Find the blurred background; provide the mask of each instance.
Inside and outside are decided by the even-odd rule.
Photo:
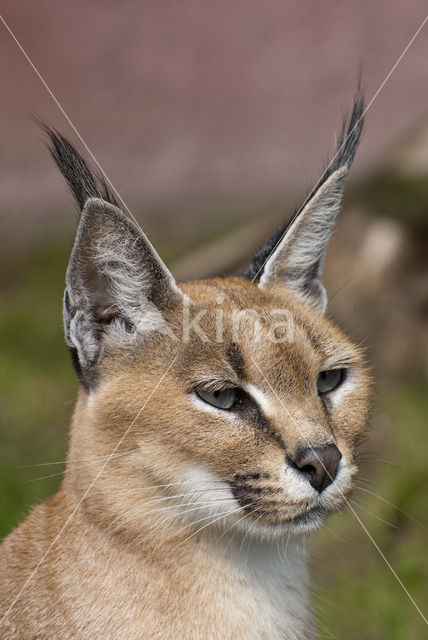
[[[126,203],[179,279],[234,272],[307,195],[333,152],[344,114],[350,109],[361,67],[368,109],[364,137],[349,179],[346,201],[328,256],[325,279],[330,296],[330,313],[368,353],[376,383],[369,439],[361,450],[361,473],[351,503],[361,521],[348,511],[334,517],[314,541],[312,555],[314,594],[321,638],[343,638],[363,640],[426,638],[426,625],[370,539],[369,532],[424,613],[428,615],[427,491],[428,462],[428,23],[421,30],[383,87],[383,83],[426,17],[426,1],[417,0],[404,4],[399,0],[331,0],[327,2],[275,0],[228,0],[135,1],[15,2],[3,0],[1,14]],[[55,490],[60,481],[67,442],[67,431],[77,386],[62,336],[61,303],[64,275],[77,221],[73,203],[46,150],[43,135],[31,119],[35,115],[55,126],[79,146],[78,139],[4,25],[0,25],[0,76],[2,80],[0,146],[0,537],[15,525],[32,504]]]

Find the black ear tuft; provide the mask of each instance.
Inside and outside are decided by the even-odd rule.
[[[349,167],[352,163],[359,144],[364,124],[364,100],[359,87],[357,93],[354,99],[353,108],[349,120],[346,116],[343,121],[341,133],[338,142],[336,152],[331,162],[321,177],[319,182],[314,189],[315,190],[329,178],[336,170],[345,165]]]
[[[80,209],[83,209],[87,199],[93,197],[100,198],[114,205],[118,206],[117,200],[107,186],[105,178],[98,172],[91,171],[83,158],[71,143],[61,134],[56,130],[41,122],[41,127],[49,137],[50,141],[49,150],[55,162],[66,181]]]
[[[351,114],[349,118],[344,118],[340,137],[338,141],[337,148],[332,160],[302,205],[297,210],[287,223],[280,227],[264,246],[256,253],[251,262],[241,276],[254,282],[258,282],[262,274],[264,266],[270,256],[279,243],[289,227],[299,214],[305,205],[333,173],[343,166],[350,166],[354,158],[362,133],[364,122],[364,99],[358,86],[357,92],[355,97]]]

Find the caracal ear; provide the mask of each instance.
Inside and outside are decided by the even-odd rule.
[[[73,361],[81,382],[88,390],[97,379],[97,370],[107,343],[118,345],[152,332],[172,334],[164,318],[164,312],[178,303],[182,295],[172,276],[142,231],[133,220],[120,209],[118,201],[101,173],[92,170],[74,146],[59,132],[41,122],[42,128],[49,138],[51,154],[73,195],[81,215],[74,246],[67,270],[64,300],[64,320],[66,340],[71,352]]]
[[[170,273],[144,234],[134,222],[116,206],[99,198],[89,198],[84,207],[67,271],[64,301],[64,320],[66,341],[72,353],[74,363],[84,386],[89,387],[96,378],[98,364],[101,358],[106,341],[125,342],[138,336],[157,331],[169,333],[162,312],[176,305],[181,297],[181,292]]]
[[[327,247],[341,203],[345,178],[348,172],[347,167],[342,167],[335,172],[316,192],[290,225],[282,239],[266,263],[259,281],[259,287],[263,289],[267,288],[274,284],[281,284],[290,289],[300,298],[321,312],[325,311],[327,300],[326,293],[320,279]]]
[[[298,297],[321,313],[325,311],[327,300],[326,293],[321,281],[321,276],[327,247],[342,200],[345,181],[359,141],[363,124],[363,100],[357,95],[349,123],[344,122],[337,152],[327,171],[306,202],[288,224],[281,228],[257,254],[243,275],[253,281],[258,283],[260,288],[265,289],[278,284],[293,291]]]

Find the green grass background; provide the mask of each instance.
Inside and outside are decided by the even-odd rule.
[[[63,338],[62,305],[63,282],[69,248],[57,243],[38,247],[0,274],[0,537],[6,535],[20,520],[32,505],[54,491],[59,484],[67,445],[67,431],[77,386]],[[392,383],[377,388],[372,432],[363,457],[359,486],[379,496],[357,489],[353,495],[355,511],[416,602],[427,616],[428,540],[427,494],[428,490],[428,399],[425,380],[415,379]],[[313,543],[314,598],[319,621],[321,638],[343,638],[359,640],[414,640],[428,637],[428,628],[361,525],[352,513],[346,510],[333,518]]]

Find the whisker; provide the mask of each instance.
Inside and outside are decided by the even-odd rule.
[[[170,505],[163,507],[161,507],[155,510],[150,510],[150,513],[156,512],[169,509],[180,508],[184,506],[194,506],[196,510],[202,507],[200,506],[204,506],[225,502],[229,502],[233,503],[236,501],[232,498],[226,499],[218,499],[205,502],[197,502],[199,503],[192,502],[184,503],[176,505]]]
[[[149,509],[147,513],[150,514],[156,513],[167,510],[179,509],[188,506],[192,506],[193,508],[185,511],[187,512],[201,509],[201,507],[219,503],[224,503],[228,502],[233,503],[236,501],[232,498],[228,499],[221,499],[204,502],[195,503],[195,501],[186,503],[176,504],[166,506],[153,509]],[[110,525],[119,520],[119,516],[103,531],[106,533],[113,533],[120,528],[136,519],[140,514],[145,512],[144,508],[145,504],[136,506],[141,507],[140,513],[135,516],[119,522],[117,526],[110,530]],[[128,514],[135,508],[127,512]],[[179,512],[177,516],[181,515]]]
[[[287,552],[290,538],[291,534],[291,530],[288,530],[287,536],[285,544],[285,549],[284,547],[284,542],[283,544],[284,560],[290,567],[290,561],[287,555]]]
[[[324,634],[323,635],[327,634],[327,637],[333,640],[337,640],[337,637],[325,624],[318,620],[316,620],[316,623],[318,627],[320,632]]]
[[[150,511],[150,513],[159,511],[167,509],[171,509],[175,507],[180,508],[187,506],[191,506],[191,509],[186,509],[177,513],[173,513],[168,516],[159,522],[154,524],[147,530],[138,535],[133,541],[133,543],[138,539],[147,533],[151,532],[151,533],[160,527],[166,522],[174,517],[181,517],[181,516],[191,512],[200,510],[202,506],[209,506],[213,504],[217,504],[219,502],[226,502],[222,500],[217,500],[205,503],[201,503],[195,506],[194,502],[184,504],[180,505],[175,505],[161,508]],[[209,518],[214,517],[215,513],[214,515],[209,515],[196,521],[196,523]],[[180,531],[189,527],[189,526],[193,526],[194,522],[193,522],[175,531]],[[231,498],[230,502],[235,502]]]
[[[330,526],[329,525],[328,523],[324,523],[323,527],[329,532],[329,534],[337,539],[342,543],[346,543],[346,539],[342,536]],[[334,515],[337,517],[343,517],[343,513],[338,513]]]
[[[399,507],[378,494],[356,484],[355,489],[361,491],[362,491],[373,496],[401,513],[410,519],[416,524],[420,526],[424,525],[408,512]]]
[[[355,455],[355,459],[365,465],[372,464],[381,464],[390,466],[396,469],[400,469],[400,465],[395,461],[391,459],[380,458],[378,457],[373,457],[377,454],[371,454],[359,453]]]
[[[232,515],[234,513],[243,509],[249,505],[250,504],[241,506],[231,511],[229,510],[217,517],[211,522],[206,524],[190,535],[175,548],[177,548],[186,543],[190,539],[196,535],[201,531],[211,525],[220,520],[224,518],[228,515]],[[198,523],[202,520],[194,522],[191,526]],[[212,517],[214,516],[209,516]]]
[[[61,471],[56,473],[44,476],[25,480],[22,481],[21,484],[27,484],[52,478],[57,477],[63,476],[66,470],[65,469]]]
[[[192,509],[186,509],[178,513],[173,513],[175,512],[169,514],[159,522],[152,525],[147,529],[138,534],[134,537],[129,546],[133,545],[140,539],[147,535],[152,533],[161,527],[167,522],[173,519],[181,516],[187,514],[185,513],[191,512],[194,508]],[[152,553],[157,549],[155,548]]]
[[[128,493],[136,491],[141,492],[147,490],[162,488],[170,488],[168,487],[187,485],[190,483],[186,482],[175,482],[177,483],[172,483],[155,485],[151,485],[139,487],[109,489],[109,493]],[[231,485],[227,485],[226,487],[210,486],[210,480],[205,481],[209,485],[191,493],[196,493],[210,490],[215,491],[219,491],[224,490],[228,488],[238,488]],[[224,483],[220,479],[219,481],[214,481],[212,482]],[[99,492],[103,492],[100,489]],[[176,497],[175,495],[170,497]]]
[[[256,519],[256,520],[251,523],[250,524],[249,528],[246,533],[244,537],[243,541],[241,541],[241,546],[250,532],[251,530],[251,532],[256,528],[257,524],[258,520],[259,521],[263,514],[260,514]],[[248,536],[247,554],[246,559],[248,563],[249,554],[250,540]]]
[[[110,457],[106,455],[104,456],[91,456],[90,458],[72,459],[66,459],[59,461],[40,463],[28,465],[22,465],[18,468],[31,468],[35,467],[55,465],[64,464],[71,464],[83,462],[87,462],[90,463],[94,461],[102,461]],[[134,448],[127,451],[114,454],[111,459],[118,457],[127,455],[134,452],[138,451],[138,449]]]
[[[237,528],[238,524],[243,520],[245,519],[249,519],[252,514],[264,507],[260,506],[252,510],[251,514],[247,513],[244,513],[244,515],[240,517],[237,521],[232,523],[223,533],[220,537],[220,539],[228,532],[233,528]],[[226,552],[231,544],[237,532],[236,530],[232,535],[232,538],[230,539],[225,551]],[[251,504],[247,504],[249,505],[244,505],[247,506],[254,506]],[[250,521],[250,528],[252,524]],[[246,533],[245,535],[247,535],[248,531],[248,529]],[[259,519],[258,517],[256,521]],[[241,543],[242,545],[242,540]]]
[[[353,499],[348,498],[348,501],[356,506],[379,521],[399,531],[399,527],[385,520],[370,510],[363,506]]]
[[[378,486],[378,483],[373,480],[369,478],[363,477],[359,475],[358,476],[358,481],[363,483],[366,484],[374,486]]]
[[[199,496],[203,491],[201,490],[168,496],[155,497],[145,502],[134,505],[129,509],[123,513],[116,516],[104,530],[105,533],[111,533],[135,519],[134,517],[122,520],[123,517],[137,511],[142,512],[146,506],[156,503],[181,498],[187,498],[189,499],[193,496]],[[234,498],[223,498],[218,501],[224,501],[229,500],[234,502]],[[120,520],[119,526],[112,529],[110,528]],[[215,490],[219,490],[220,488],[215,487],[210,489],[210,491]],[[172,509],[178,505],[171,505]],[[196,505],[194,500],[191,504]],[[149,510],[150,514],[153,510]]]
[[[244,513],[244,515],[239,518],[236,522],[234,522],[225,530],[223,532],[219,537],[219,541],[220,540],[234,527],[235,527],[243,520],[250,517],[250,514]],[[225,550],[226,552],[229,547],[236,533],[235,531],[232,535],[232,538],[229,542]],[[257,507],[254,511],[261,509],[263,507],[259,506],[261,507]]]
[[[242,538],[238,553],[238,556],[239,558],[245,541],[248,536],[249,532],[254,529],[255,524],[256,523],[252,522],[244,535],[243,540]],[[258,517],[256,521],[261,517],[261,516]],[[247,560],[248,558],[248,553],[247,554]],[[248,548],[247,551],[248,552]]]
[[[230,509],[224,512],[213,521],[202,527],[192,534],[178,545],[175,549],[176,549],[183,544],[189,539],[195,535],[201,530],[213,523],[242,508],[243,507],[238,507],[240,508],[230,511]],[[169,539],[178,533],[208,519],[216,518],[214,516],[219,514],[212,514],[199,519],[188,524],[178,529],[166,539]],[[160,542],[152,551],[149,557],[152,555],[162,546],[163,542]],[[141,535],[141,534],[134,539],[133,544]]]

